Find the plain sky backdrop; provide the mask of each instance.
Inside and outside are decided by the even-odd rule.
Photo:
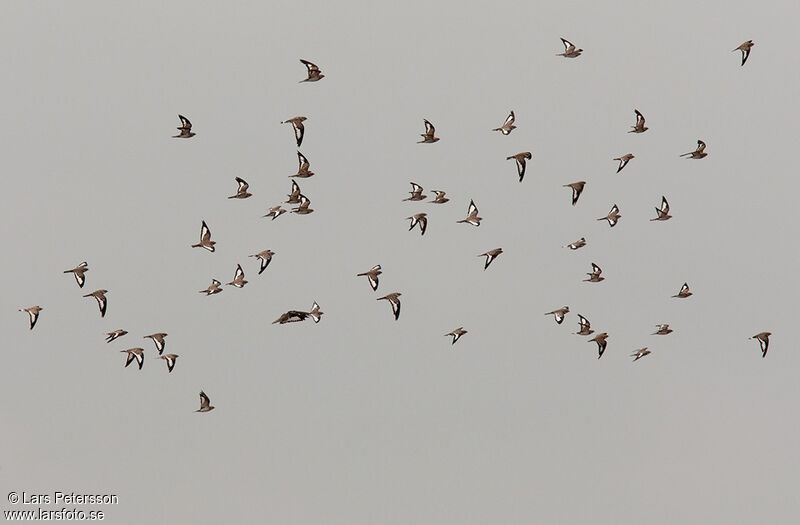
[[[0,296],[4,362],[0,370],[0,509],[33,508],[6,503],[7,491],[115,493],[120,504],[78,508],[106,511],[107,523],[443,524],[588,523],[709,524],[796,523],[800,514],[797,319],[799,117],[796,2],[495,2],[342,2],[136,2],[10,2],[0,18],[0,144],[4,292]],[[298,181],[316,212],[263,220],[269,207],[284,201],[297,166],[294,136],[282,119],[307,115],[304,152],[316,176]],[[610,335],[607,353],[598,361],[595,344],[576,334],[578,312]],[[325,313],[321,323],[270,324],[287,309],[308,310],[315,299]],[[402,202],[412,182],[448,192],[449,204]],[[209,297],[197,293],[215,278],[228,283],[241,262],[250,284]],[[171,375],[144,334],[168,332],[166,351],[181,355]],[[217,243],[216,254],[193,248],[205,219]],[[192,120],[196,138],[172,139],[180,112]],[[145,368],[124,367],[124,348],[144,347]],[[306,85],[301,57],[320,64],[326,78]],[[101,320],[94,299],[80,297],[98,288],[108,289],[108,314]],[[90,269],[82,291],[64,271],[86,260]],[[409,232],[405,216],[427,211],[428,233]],[[262,276],[250,254],[269,248],[278,254]],[[484,219],[479,229],[460,223],[472,198]],[[425,117],[435,124],[440,142],[417,145]],[[507,156],[532,151],[524,183]],[[395,290],[403,294],[400,321],[379,297]],[[562,35],[585,50],[577,60],[559,57]],[[37,304],[45,307],[33,332],[18,309]],[[518,128],[508,137],[492,132],[513,108]],[[673,220],[650,223],[663,194],[669,199]],[[232,201],[236,175],[248,180],[253,198]],[[383,266],[378,292],[354,274]],[[636,107],[646,115],[649,132],[628,135]],[[774,333],[766,360],[751,336],[763,330]],[[598,220],[616,202],[623,216],[615,229]],[[498,246],[505,250],[487,271],[477,254]],[[750,38],[756,42],[746,66],[732,49]],[[681,157],[705,139],[709,156],[699,162]],[[589,182],[576,207],[563,183]],[[573,310],[561,326],[543,313],[564,305]],[[603,267],[605,282],[583,283],[593,261]],[[612,158],[630,152],[637,156],[619,175]],[[461,325],[469,331],[454,347],[443,334]],[[217,409],[196,415],[201,388]],[[656,323],[670,323],[676,332],[666,337],[650,336]],[[686,280],[695,294],[687,300],[670,299]],[[645,345],[654,353],[633,364],[628,354]],[[107,345],[103,333],[119,328],[131,333]],[[561,247],[583,236],[589,244],[576,252]]]

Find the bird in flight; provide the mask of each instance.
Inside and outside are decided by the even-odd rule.
[[[604,332],[598,334],[593,338],[587,341],[596,343],[598,347],[598,359],[600,359],[606,349],[607,343],[608,334]]]
[[[295,322],[303,321],[310,315],[306,312],[294,310],[290,310],[283,314],[271,324],[283,324]]]
[[[128,332],[122,329],[118,329],[111,332],[106,333],[106,342],[109,343],[120,337],[121,337],[127,334]]]
[[[421,134],[424,139],[416,143],[433,143],[441,139],[437,138],[439,137],[435,137],[435,127],[426,119],[424,119],[425,133]]]
[[[386,300],[390,302],[394,316],[395,320],[399,319],[401,304],[399,298],[402,294],[395,292],[375,300]]]
[[[562,186],[564,187],[568,187],[572,189],[572,205],[575,206],[583,190],[586,183],[585,181],[579,181],[568,184]]]
[[[576,250],[586,245],[586,241],[585,237],[581,237],[580,239],[574,242],[564,246],[565,247],[567,247],[572,250]]]
[[[243,179],[239,177],[234,178],[238,184],[238,188],[236,194],[228,197],[230,199],[244,199],[250,197],[252,194],[248,192],[249,184]]]
[[[195,412],[208,412],[216,408],[210,404],[210,400],[208,396],[202,391],[199,393],[200,399],[200,408]]]
[[[469,205],[467,217],[463,220],[456,221],[459,223],[465,223],[470,224],[476,227],[480,226],[482,218],[478,216],[478,209],[473,200],[471,200]]]
[[[307,67],[307,78],[300,81],[300,83],[307,82],[315,82],[325,77],[325,76],[317,65],[309,61],[302,59],[299,61]]]
[[[704,151],[706,147],[706,143],[702,140],[698,139],[697,144],[697,148],[692,152],[685,153],[679,156],[682,157],[686,157],[690,159],[701,159],[709,155]]]
[[[245,276],[242,268],[240,264],[237,264],[237,270],[236,268],[234,279],[226,285],[233,286],[238,288],[242,288],[249,282],[244,279]]]
[[[662,196],[662,202],[660,208],[656,207],[655,209],[657,213],[657,217],[649,220],[652,221],[664,221],[668,220],[672,217],[669,213],[670,206],[668,202],[664,196]]]
[[[168,373],[171,373],[174,367],[176,360],[179,356],[180,355],[174,354],[165,354],[167,355],[162,355],[161,354],[160,359],[164,359],[167,363]]]
[[[297,147],[300,147],[302,143],[304,134],[304,128],[303,121],[307,120],[307,118],[303,116],[297,116],[290,119],[280,122],[283,123],[288,123],[292,124],[295,134]]]
[[[432,190],[436,195],[435,199],[428,202],[440,204],[448,202],[450,199],[445,196],[446,192],[445,191],[437,190]]]
[[[561,324],[564,320],[566,314],[570,311],[569,306],[563,306],[563,307],[547,313],[544,315],[553,315],[555,320],[557,324]]]
[[[419,201],[424,200],[428,196],[423,194],[423,188],[414,182],[410,182],[413,191],[409,192],[411,196],[402,201]]]
[[[199,293],[205,293],[207,296],[219,293],[222,291],[221,282],[215,279],[212,279],[212,282],[207,289],[199,291]]]
[[[460,327],[446,334],[443,335],[447,336],[451,336],[453,339],[451,345],[453,345],[459,340],[461,336],[467,333],[468,333],[468,331],[463,329],[463,327]]]
[[[298,204],[300,201],[301,190],[297,182],[293,179],[291,193],[286,196],[290,198],[284,203],[291,204]]]
[[[102,317],[104,317],[106,312],[107,304],[107,300],[105,295],[108,291],[104,289],[100,289],[94,291],[89,294],[84,295],[83,297],[92,297],[96,299]]]
[[[655,325],[657,329],[658,330],[651,335],[667,335],[672,332],[673,332],[673,330],[669,328],[669,324],[658,324],[660,325]]]
[[[297,173],[289,176],[290,177],[304,178],[308,178],[314,175],[314,172],[310,171],[310,163],[306,157],[299,151],[297,151],[298,161],[298,169]],[[293,189],[294,192],[294,186]]]
[[[634,358],[633,360],[634,362],[645,356],[650,354],[651,353],[646,347],[639,349],[634,352],[629,356]]]
[[[315,323],[319,322],[323,314],[317,302],[313,302],[311,310],[308,312],[299,311],[295,310],[291,310],[283,314],[271,324],[283,324],[302,321],[310,317]]]
[[[610,227],[614,227],[617,223],[620,218],[621,218],[621,214],[619,214],[619,210],[618,205],[614,204],[611,209],[608,215],[604,217],[597,219],[598,221],[607,220]]]
[[[601,276],[602,270],[599,266],[594,263],[590,263],[592,264],[592,272],[586,274],[590,277],[588,279],[584,279],[584,282],[599,282],[605,279],[605,278]]]
[[[768,350],[769,344],[769,337],[771,334],[771,332],[761,332],[750,338],[753,339],[757,339],[760,345],[762,353],[762,358],[765,357]]]
[[[165,337],[169,334],[165,333],[155,333],[147,335],[142,338],[148,339],[147,338],[151,339],[154,343],[159,355],[162,354],[165,347]]]
[[[632,126],[632,130],[628,131],[630,133],[642,133],[649,129],[649,128],[645,126],[645,119],[641,112],[637,109],[635,109],[636,121],[636,125]]]
[[[504,135],[509,135],[516,127],[514,124],[515,118],[515,114],[512,109],[506,120],[502,126],[498,128],[493,129],[492,131],[500,131]]]
[[[269,209],[269,213],[263,216],[264,218],[269,217],[273,218],[270,220],[274,220],[282,214],[287,212],[287,210],[283,209],[279,204],[278,206],[274,206]]]
[[[260,268],[258,274],[260,275],[267,268],[271,261],[272,257],[275,253],[268,249],[255,254],[249,256],[254,257],[259,259],[260,263]]]
[[[192,245],[190,247],[201,247],[211,252],[215,252],[215,247],[216,241],[211,241],[211,234],[210,230],[204,220],[202,221],[201,230],[200,243]]]
[[[693,295],[687,283],[684,283],[681,288],[678,294],[671,296],[674,298],[686,298],[692,295]]]
[[[196,135],[192,130],[192,125],[190,121],[184,116],[179,114],[178,116],[181,122],[181,126],[177,127],[180,132],[179,134],[172,137],[173,138],[190,138]]]
[[[379,284],[379,280],[378,276],[382,273],[381,269],[381,265],[374,265],[369,271],[357,274],[357,277],[366,276],[373,291],[377,290]]]
[[[311,200],[302,194],[298,197],[300,197],[300,202],[298,207],[292,209],[291,212],[303,215],[312,213],[314,210],[309,207]]]
[[[418,213],[406,218],[411,220],[409,231],[411,231],[418,223],[422,236],[425,232],[427,227],[427,220],[426,213],[422,212],[423,213]]]
[[[483,266],[485,271],[489,266],[499,255],[503,253],[502,248],[497,248],[488,251],[482,254],[478,255],[478,257],[486,257],[485,265]]]
[[[525,174],[526,168],[526,162],[532,158],[531,152],[523,152],[507,157],[506,160],[514,159],[516,162],[518,173],[519,178],[519,182],[522,182]]]
[[[748,58],[752,47],[754,46],[753,40],[748,40],[733,50],[731,51],[733,52],[737,51],[741,51],[742,57],[741,66],[745,66],[744,65]]]
[[[38,319],[40,311],[44,309],[38,305],[18,310],[21,312],[26,312],[29,316],[29,320],[30,330],[33,329]]]
[[[633,154],[630,153],[623,155],[620,157],[612,159],[620,162],[617,170],[616,173],[619,173],[629,162],[631,160],[636,157]]]
[[[80,288],[84,287],[85,279],[85,272],[89,271],[88,265],[85,261],[76,266],[75,268],[63,271],[63,273],[73,273],[76,281]]]
[[[565,50],[563,53],[557,54],[557,56],[562,56],[568,58],[575,58],[581,55],[584,49],[576,49],[576,46],[569,41],[561,37],[561,40],[564,46]]]
[[[144,352],[142,348],[129,348],[131,349],[122,350],[121,353],[127,353],[127,358],[126,362],[125,367],[128,367],[135,359],[137,363],[140,371],[142,369],[144,358]]]
[[[586,318],[579,314],[578,313],[579,323],[579,331],[575,335],[589,335],[595,331],[591,329],[591,324]]]

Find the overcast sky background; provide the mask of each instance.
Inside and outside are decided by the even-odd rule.
[[[13,2],[0,17],[2,172],[3,291],[0,302],[4,363],[0,370],[0,487],[5,511],[7,491],[115,493],[121,503],[104,509],[109,523],[453,524],[520,523],[791,523],[800,513],[796,300],[800,292],[797,211],[798,72],[795,38],[799,7],[791,2],[672,3],[660,7],[633,1],[606,5],[581,0],[547,5],[405,2],[400,7],[364,2],[174,2],[122,7],[104,2]],[[315,213],[262,219],[269,207],[284,201],[297,166],[293,131],[280,120],[307,115],[304,152],[316,176],[299,182]],[[598,362],[595,344],[576,334],[578,312],[610,335],[607,352]],[[446,205],[403,202],[412,182],[449,192]],[[287,309],[308,310],[315,299],[325,313],[321,323],[270,324]],[[197,293],[215,279],[228,283],[241,262],[250,284],[209,297]],[[168,332],[166,351],[181,355],[171,375],[144,334]],[[218,251],[194,250],[202,219],[210,225]],[[124,348],[146,349],[144,369],[124,368]],[[485,220],[479,228],[459,224],[472,197]],[[429,215],[428,233],[408,232],[406,216],[423,211]],[[172,139],[180,112],[192,120],[196,138]],[[318,63],[327,77],[308,85],[299,57]],[[278,254],[262,276],[250,255],[268,247]],[[64,271],[86,260],[90,268],[82,291]],[[533,152],[523,184],[507,156]],[[437,126],[438,144],[417,144],[425,117]],[[33,332],[18,309],[37,304],[45,308]],[[378,292],[354,274],[383,265]],[[237,175],[249,181],[253,198],[231,201]],[[669,199],[673,220],[650,223],[663,194]],[[577,59],[560,58],[562,35],[586,51]],[[514,108],[518,127],[509,137],[492,132]],[[775,333],[766,360],[751,336],[763,330]],[[649,132],[628,135],[636,107],[646,115]],[[745,67],[731,50],[749,38],[756,43]],[[486,272],[476,255],[498,246],[505,250]],[[105,320],[87,292],[109,289]],[[402,292],[399,322],[380,295]],[[599,221],[616,202],[623,217],[614,229]],[[709,156],[699,162],[681,157],[705,139]],[[576,207],[563,183],[589,182]],[[593,261],[603,267],[605,282],[582,283]],[[543,313],[564,305],[573,310],[561,326]],[[619,175],[612,158],[630,152],[637,156]],[[461,325],[469,331],[454,347],[443,334]],[[217,410],[196,415],[202,388]],[[650,336],[656,323],[670,323],[676,332],[666,337]],[[645,345],[654,353],[632,365],[628,354]],[[695,294],[687,300],[670,299],[686,280]],[[103,334],[119,327],[131,333],[107,345]],[[561,247],[583,236],[589,246],[574,252]]]

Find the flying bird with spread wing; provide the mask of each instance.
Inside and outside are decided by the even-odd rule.
[[[184,116],[179,114],[178,116],[181,122],[181,126],[177,127],[180,132],[179,134],[172,137],[173,138],[190,138],[196,135],[192,130],[192,123]]]
[[[441,139],[435,136],[435,127],[426,119],[424,119],[425,133],[421,134],[424,139],[416,143],[432,143],[436,142]]]
[[[309,61],[302,59],[299,61],[307,67],[307,78],[303,80],[299,81],[300,83],[307,82],[315,82],[325,77],[325,76],[317,65]]]
[[[576,58],[581,55],[584,49],[577,49],[576,46],[569,41],[561,37],[561,40],[563,44],[565,49],[563,53],[556,54],[558,56],[562,56],[566,58]]]

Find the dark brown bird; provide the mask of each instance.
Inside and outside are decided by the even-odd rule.
[[[562,186],[564,187],[568,187],[572,189],[572,205],[575,206],[583,190],[586,183],[585,181],[580,181],[568,184]]]
[[[531,152],[523,152],[507,157],[506,160],[514,159],[516,162],[518,173],[519,178],[519,182],[522,182],[525,174],[526,168],[526,162],[532,158]]]
[[[307,82],[315,82],[325,77],[325,76],[317,65],[309,61],[302,59],[299,61],[307,67],[307,78],[300,81],[300,83]]]

